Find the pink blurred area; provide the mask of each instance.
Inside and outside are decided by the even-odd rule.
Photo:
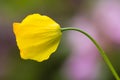
[[[119,45],[120,47],[120,2],[117,0],[99,0],[92,8],[90,13],[84,13],[84,14],[80,12],[75,15],[71,21],[70,24],[71,25],[74,27],[79,28],[85,31],[91,35],[104,49],[110,51],[108,50],[111,45],[112,48],[113,44],[113,43],[118,45],[113,45],[117,47]],[[68,39],[72,47],[71,48],[71,54],[67,61],[66,60],[65,67],[65,74],[69,75],[68,76],[68,80],[98,80],[100,76],[100,74],[104,73],[101,68],[100,66],[101,64],[100,57],[99,53],[91,41],[86,38],[85,35],[82,35],[78,32],[70,31],[68,37],[69,35]]]
[[[110,0],[108,1],[103,1],[102,3],[102,1],[97,4],[96,5],[94,8],[93,12],[92,14],[95,26],[98,26],[101,31],[102,31],[104,35],[108,37],[112,42],[120,44],[120,1],[118,0]]]
[[[70,31],[68,37],[69,35],[68,39],[71,44],[72,48],[71,49],[71,54],[67,62],[66,61],[66,65],[65,68],[66,66],[65,72],[67,72],[69,80],[96,80],[98,75],[98,72],[96,72],[100,69],[96,66],[100,65],[97,60],[98,55],[97,52],[96,48],[95,47],[91,41],[84,35],[78,32],[72,31]],[[96,39],[98,40],[97,29],[95,29],[93,23],[92,25],[90,21],[89,23],[89,20],[84,16],[78,15],[70,22],[72,22],[72,26],[76,26],[76,28],[79,28],[85,31],[95,38]]]

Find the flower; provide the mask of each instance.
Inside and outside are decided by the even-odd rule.
[[[60,27],[60,25],[53,20],[47,16],[38,14],[31,14],[33,15],[29,15],[20,23],[13,23],[13,31],[16,37],[16,39],[17,45],[20,50],[20,52],[21,58],[26,59],[30,59],[35,60],[39,62],[43,61],[49,58],[49,57],[52,53],[56,51],[57,48],[60,41],[61,35],[62,35]]]

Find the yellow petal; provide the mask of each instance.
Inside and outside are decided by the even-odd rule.
[[[32,14],[34,15],[30,15],[25,18],[22,22],[23,23],[13,23],[13,30],[16,37],[17,44],[20,50],[20,54],[23,59],[31,59],[36,60],[40,62],[49,58],[49,57],[57,48],[60,41],[61,35],[62,34],[60,28],[59,24],[58,24],[53,20],[50,18],[46,16],[44,16],[37,14]]]

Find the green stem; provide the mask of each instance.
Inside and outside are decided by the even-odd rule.
[[[103,50],[95,40],[87,33],[79,29],[70,27],[66,27],[68,28],[61,28],[62,33],[63,31],[74,30],[82,33],[88,37],[95,45],[103,58],[106,63],[114,76],[116,79],[116,80],[120,80],[120,79],[117,73],[111,63],[109,59]]]

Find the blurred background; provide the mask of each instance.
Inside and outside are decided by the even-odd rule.
[[[0,80],[115,80],[115,79],[111,72],[108,68],[106,64],[103,60],[99,54],[99,53],[91,41],[83,35],[77,32],[74,31],[64,32],[59,47],[55,53],[51,55],[50,59],[40,63],[30,60],[24,60],[20,58],[19,52],[18,48],[16,44],[15,37],[12,30],[12,26],[13,22],[20,22],[24,19],[23,18],[30,14],[37,13],[43,14],[49,16],[61,25],[61,27],[76,27],[81,29],[87,32],[95,38],[103,48],[107,54],[116,70],[120,76],[120,20],[120,1],[118,0],[19,0],[0,0]]]

